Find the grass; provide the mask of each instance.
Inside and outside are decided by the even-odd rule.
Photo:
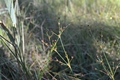
[[[15,19],[11,17],[10,10],[9,13],[0,13],[0,18],[4,23],[0,22],[1,26],[0,35],[1,44],[0,53],[0,79],[7,80],[11,79],[12,80],[18,80],[16,79],[25,80],[64,80],[119,80],[120,70],[120,26],[119,13],[120,9],[118,8],[120,4],[119,0],[103,0],[99,1],[93,0],[62,0],[58,1],[50,0],[24,0],[19,1],[20,7],[20,14],[13,14],[17,16],[18,22],[16,21],[14,22]],[[4,5],[0,4],[1,12],[4,10]]]

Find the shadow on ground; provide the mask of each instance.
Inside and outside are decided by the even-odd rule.
[[[108,67],[108,63],[106,62],[106,58],[105,58],[106,56],[108,60],[111,67],[116,67],[112,64],[115,62],[116,66],[118,65],[119,61],[119,46],[120,39],[118,38],[120,37],[119,35],[120,33],[119,28],[118,28],[114,26],[108,26],[103,23],[95,22],[88,25],[80,24],[75,25],[77,24],[70,25],[65,31],[62,36],[63,43],[65,47],[66,51],[68,54],[70,59],[72,59],[71,64],[73,71],[73,75],[77,75],[73,77],[76,77],[80,79],[88,80],[99,79],[109,79],[108,75],[101,72],[99,70],[103,70],[104,73],[104,68],[102,67]],[[61,73],[67,73],[68,75],[70,74],[70,70],[67,67],[63,66],[57,66],[62,64],[58,63],[56,63],[56,64],[52,69],[53,71]],[[58,47],[58,52],[65,58],[64,52],[63,51],[61,47]],[[60,74],[59,77],[65,78],[64,74]],[[53,60],[57,55],[56,52],[53,56]],[[99,62],[103,60],[104,66],[101,65],[103,64]],[[65,62],[59,58],[57,59],[63,62]],[[55,63],[50,63],[53,65]],[[74,57],[73,59],[70,57]],[[95,70],[95,69],[99,69],[97,70],[99,71]],[[77,27],[75,26],[80,25]],[[107,70],[106,72],[108,72]],[[93,75],[94,74],[96,75]]]

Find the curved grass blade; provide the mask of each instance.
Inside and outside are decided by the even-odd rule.
[[[5,25],[6,24],[3,24],[0,20],[0,24],[2,28],[6,33],[12,43],[15,43],[15,39],[14,38],[10,32]]]

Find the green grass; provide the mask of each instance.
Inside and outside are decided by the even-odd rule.
[[[6,29],[3,26],[1,22],[0,37],[1,42],[0,61],[0,79],[10,79],[14,80],[18,79],[23,80],[77,80],[119,80],[120,70],[120,23],[119,16],[120,8],[119,10],[120,5],[120,1],[118,0],[80,0],[82,1],[76,0],[24,0],[19,1],[21,15],[15,14],[13,15],[17,15],[18,22],[14,26],[13,24],[15,19],[10,16],[14,13],[0,13],[0,20],[4,22]],[[0,4],[0,9],[4,9],[3,4]],[[17,30],[17,34],[13,32]]]

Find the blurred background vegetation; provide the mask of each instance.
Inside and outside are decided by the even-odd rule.
[[[120,1],[118,0],[4,0],[0,0],[0,31],[0,79],[3,80],[61,80],[119,80],[120,78],[120,21],[119,17],[120,7]],[[8,7],[7,4],[13,5],[13,12],[12,7]],[[18,6],[17,2],[18,1],[19,5]],[[11,3],[8,1],[12,1]],[[6,29],[3,28],[6,27]]]

